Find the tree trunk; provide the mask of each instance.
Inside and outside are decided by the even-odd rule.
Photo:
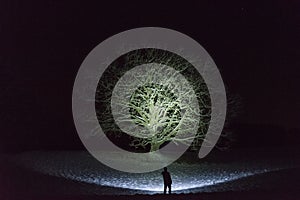
[[[154,152],[154,151],[158,150],[161,144],[153,143],[155,144],[151,144],[151,147],[150,152]]]

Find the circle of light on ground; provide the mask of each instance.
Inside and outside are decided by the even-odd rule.
[[[86,152],[30,152],[21,154],[16,157],[16,161],[20,164],[28,168],[41,173],[53,176],[65,178],[70,180],[103,186],[108,186],[114,188],[121,188],[128,189],[128,193],[132,190],[150,194],[162,192],[163,188],[163,182],[160,172],[163,170],[158,170],[153,172],[137,174],[121,172],[110,168],[100,163]],[[183,162],[182,163],[176,162],[169,166],[168,168],[172,175],[173,183],[172,189],[175,193],[188,192],[195,189],[199,192],[202,188],[232,181],[247,177],[274,171],[291,168],[292,163],[288,162],[282,163],[275,160],[262,160],[258,161],[235,162],[225,163],[218,163],[202,162],[192,164]]]

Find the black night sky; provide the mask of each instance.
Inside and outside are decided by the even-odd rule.
[[[232,127],[240,141],[239,147],[258,140],[254,137],[249,137],[246,132],[238,130],[255,130],[262,126],[264,130],[271,130],[263,133],[266,137],[271,136],[278,139],[273,144],[277,144],[279,138],[289,137],[296,144],[300,143],[294,138],[299,138],[300,100],[299,88],[300,82],[300,50],[300,4],[297,0],[289,1],[243,1],[217,3],[213,1],[193,1],[177,3],[173,1],[167,2],[162,1],[134,2],[125,1],[105,3],[100,2],[94,3],[83,1],[23,1],[7,0],[0,3],[0,101],[1,108],[0,123],[0,150],[5,152],[38,149],[82,149],[83,147],[74,127],[71,105],[73,85],[77,71],[85,57],[94,47],[107,38],[122,31],[134,28],[152,26],[170,28],[181,32],[195,39],[207,50],[219,68],[228,92],[241,97],[242,109],[238,117],[234,119]],[[270,143],[266,140],[262,140],[261,146]]]

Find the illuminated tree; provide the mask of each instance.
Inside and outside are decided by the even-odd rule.
[[[151,151],[155,151],[168,142],[187,144],[193,140],[192,148],[196,148],[200,146],[204,138],[208,128],[210,119],[211,107],[210,96],[206,85],[203,79],[197,70],[187,61],[181,57],[173,53],[157,49],[145,49],[131,52],[114,61],[104,73],[99,82],[96,95],[96,106],[97,116],[102,129],[112,141],[117,141],[117,138],[125,136],[119,125],[123,123],[127,133],[130,133],[130,146],[137,148],[144,148]],[[130,70],[137,66],[150,63],[160,66],[168,66],[168,68],[161,67],[160,69],[154,68],[149,70],[145,73],[130,79],[132,81],[123,82],[119,86],[119,93],[129,91],[123,96],[127,96],[129,100],[125,101],[121,95],[112,95],[117,86],[118,81]],[[114,102],[115,106],[119,106],[118,110],[117,117],[113,115],[111,106],[112,96],[114,96]],[[139,131],[134,131],[129,124],[129,120],[137,126]],[[188,85],[183,83],[178,79],[179,75],[184,76]],[[194,138],[190,136],[191,129],[198,129]],[[193,95],[197,101],[197,106],[191,104]],[[127,90],[133,85],[139,85],[133,90]],[[156,80],[161,74],[161,80],[158,84]],[[164,80],[163,76],[169,77]],[[197,126],[192,125],[197,122]]]

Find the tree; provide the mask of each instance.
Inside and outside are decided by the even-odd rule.
[[[197,70],[185,59],[173,53],[158,49],[143,49],[127,53],[112,63],[104,73],[99,82],[96,95],[96,108],[98,120],[102,129],[111,140],[116,141],[118,137],[124,136],[124,128],[126,133],[130,135],[130,146],[137,148],[142,148],[154,151],[158,149],[163,145],[169,142],[187,144],[193,141],[192,147],[196,148],[200,146],[205,136],[209,125],[211,108],[210,96],[206,85],[203,79]],[[119,86],[119,92],[116,92],[117,85],[126,73],[137,66],[150,63],[161,68],[149,68],[146,73],[138,73],[128,81],[123,81]],[[115,114],[111,107],[113,104],[119,108]],[[192,138],[190,134],[196,128],[197,133]],[[132,122],[137,126],[132,128]],[[157,81],[160,76],[161,82]],[[184,77],[185,82],[180,78]],[[114,92],[119,94],[114,96]],[[129,90],[131,87],[136,89]],[[196,100],[196,104],[192,104]],[[120,95],[125,92],[126,94]]]

